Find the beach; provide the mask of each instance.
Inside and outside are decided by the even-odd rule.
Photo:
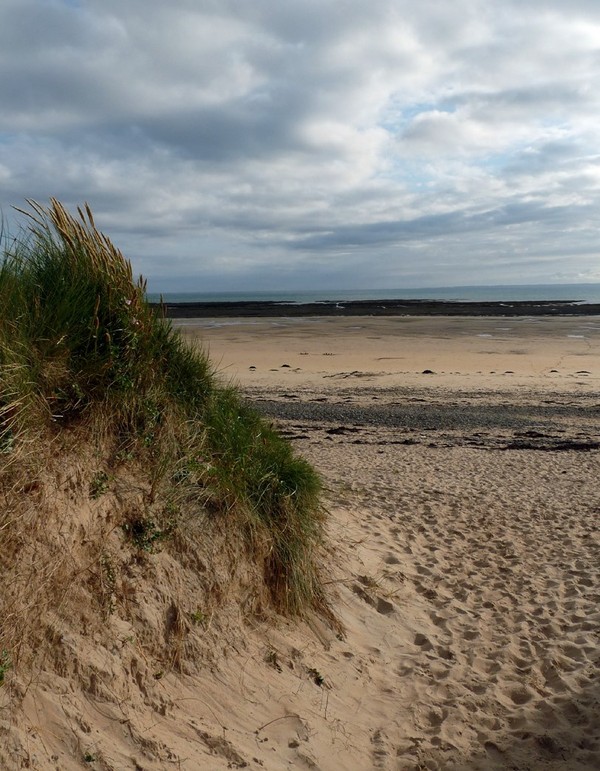
[[[185,334],[202,341],[223,377],[240,384],[248,400],[271,419],[323,476],[329,513],[326,571],[334,609],[346,630],[342,636],[320,622],[260,629],[252,641],[259,664],[251,656],[241,673],[226,676],[231,689],[243,688],[259,726],[260,765],[269,768],[368,769],[594,769],[600,765],[598,664],[600,620],[600,473],[600,318],[362,318],[206,320],[178,322]],[[243,758],[251,752],[242,726],[253,723],[247,714],[237,726],[235,744]]]
[[[212,318],[175,320],[174,324],[191,339],[199,340],[208,351],[215,366],[224,378],[231,378],[243,386],[289,387],[312,386],[334,390],[341,385],[372,385],[377,387],[420,386],[465,390],[540,389],[548,388],[581,392],[593,390],[599,376],[600,317],[454,317],[405,317]]]
[[[97,442],[82,444],[70,428],[33,483],[26,479],[10,588],[26,610],[12,620],[31,623],[20,636],[42,650],[32,665],[0,655],[0,766],[41,771],[138,771],[251,769],[255,771],[503,771],[591,771],[600,767],[600,393],[600,316],[428,316],[220,317],[173,319],[188,341],[206,350],[221,381],[238,385],[245,401],[263,414],[320,473],[326,532],[317,559],[328,605],[292,618],[276,612],[263,588],[268,552],[240,539],[235,511],[196,502],[204,487],[192,482],[191,509],[182,508],[180,528],[161,542],[157,523],[166,503],[120,448],[109,447],[104,467]],[[147,511],[135,548],[124,526],[139,519]],[[191,463],[177,473],[215,462],[196,450]],[[56,594],[41,591],[58,574]]]

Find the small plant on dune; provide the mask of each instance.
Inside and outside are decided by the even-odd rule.
[[[12,665],[10,657],[7,650],[3,650],[0,654],[0,687],[4,684],[5,677],[7,672],[11,669]]]
[[[198,607],[196,610],[190,613],[190,619],[194,625],[205,625],[207,620],[206,614],[200,609]]]
[[[124,523],[123,528],[126,535],[137,548],[143,551],[150,553],[154,552],[158,545],[172,534],[174,528],[174,524],[164,526],[160,526],[151,518],[139,517]]]
[[[93,476],[89,488],[89,494],[92,499],[97,499],[108,491],[109,477],[107,473],[103,471],[97,471]]]

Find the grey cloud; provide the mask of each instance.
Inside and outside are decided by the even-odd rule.
[[[593,241],[589,223],[600,200],[596,153],[599,141],[596,88],[600,67],[594,29],[600,18],[597,3],[505,2],[501,13],[466,0],[441,5],[395,0],[324,2],[177,0],[169,4],[152,0],[80,0],[5,0],[0,9],[0,205],[5,213],[27,196],[45,200],[53,194],[72,206],[88,199],[102,228],[151,276],[187,283],[195,274],[216,285],[307,281],[341,281],[346,276],[418,281],[418,275],[471,274],[478,263],[488,280],[508,276],[503,249],[523,254],[523,270],[538,270],[528,260],[533,239],[540,260],[582,255],[573,272],[589,272]]]
[[[470,233],[534,222],[551,222],[554,228],[562,226],[571,219],[572,211],[566,206],[545,206],[540,201],[522,201],[508,203],[491,210],[472,212],[461,210],[442,214],[421,216],[411,220],[371,223],[364,225],[349,225],[300,238],[294,243],[295,248],[312,250],[337,249],[367,245],[398,244],[409,241],[419,241],[432,238],[450,237],[463,233]]]
[[[492,93],[465,92],[453,100],[456,105],[468,105],[473,113],[481,120],[494,120],[500,114],[511,119],[525,115],[542,116],[546,119],[557,114],[566,115],[573,109],[585,109],[590,103],[590,95],[585,93],[576,83],[547,82],[539,84],[533,84],[500,90]]]
[[[583,164],[588,164],[585,155],[587,149],[582,143],[575,141],[557,140],[543,143],[535,147],[526,148],[514,154],[504,168],[504,172],[509,175],[540,174],[565,169],[571,173],[576,172]]]
[[[150,140],[173,148],[178,153],[198,160],[218,163],[222,161],[233,162],[245,157],[262,158],[297,148],[298,141],[294,136],[294,128],[298,106],[285,96],[276,106],[270,103],[261,103],[257,100],[241,99],[219,107],[208,107],[180,111],[176,119],[166,115],[135,121],[141,133]]]

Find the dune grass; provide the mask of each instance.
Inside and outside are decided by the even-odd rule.
[[[276,609],[296,615],[324,603],[314,554],[321,541],[323,514],[319,502],[320,482],[316,473],[269,424],[244,403],[237,390],[220,382],[204,352],[187,345],[169,323],[145,301],[145,281],[133,279],[131,265],[109,239],[97,230],[89,206],[72,215],[54,198],[47,208],[31,200],[23,213],[29,226],[13,242],[5,237],[0,272],[0,482],[25,447],[36,453],[35,436],[93,424],[93,415],[104,415],[104,430],[116,438],[120,454],[140,458],[155,477],[180,490],[183,498],[195,492],[215,516],[228,514],[227,522],[244,530],[249,552],[260,542],[265,581]]]

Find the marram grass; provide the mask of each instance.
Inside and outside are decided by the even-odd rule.
[[[145,281],[134,279],[130,263],[97,227],[87,204],[75,217],[53,198],[47,208],[31,200],[23,211],[29,226],[13,242],[5,237],[0,272],[0,480],[25,446],[30,454],[37,434],[85,424],[98,412],[109,416],[107,430],[117,436],[122,453],[142,459],[156,483],[185,488],[182,498],[196,491],[215,516],[222,516],[230,526],[244,528],[249,548],[260,543],[266,583],[276,609],[297,614],[324,604],[314,556],[322,538],[323,512],[319,503],[320,483],[316,473],[266,421],[244,403],[236,389],[220,384],[205,353],[186,344],[170,324],[145,301]]]

